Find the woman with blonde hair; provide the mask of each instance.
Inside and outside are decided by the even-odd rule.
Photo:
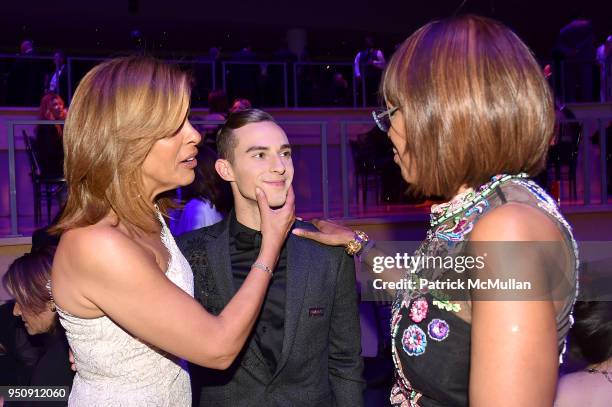
[[[420,260],[414,269],[391,264],[386,272],[417,283],[398,289],[392,315],[392,352],[396,376],[390,399],[393,406],[549,406],[553,404],[559,359],[571,321],[570,314],[576,295],[578,253],[570,228],[552,198],[530,179],[541,171],[554,128],[555,114],[550,89],[533,55],[517,36],[499,22],[476,16],[459,16],[427,24],[409,37],[396,51],[387,68],[381,89],[387,107],[372,114],[378,126],[387,133],[394,146],[394,159],[404,179],[423,195],[447,197],[448,202],[431,207],[430,230],[412,258]],[[344,245],[371,266],[387,255],[365,235],[326,221],[317,221],[320,232],[292,231],[327,244]],[[513,280],[532,283],[532,291],[515,288],[488,289],[479,282]],[[471,254],[471,269],[466,271],[465,254]],[[445,259],[444,266],[434,260]]]
[[[263,243],[259,255],[243,285],[225,309],[217,316],[210,315],[193,298],[193,276],[188,263],[178,249],[164,221],[164,217],[170,201],[162,193],[193,182],[197,146],[201,138],[188,121],[190,90],[189,78],[177,68],[148,57],[128,57],[110,60],[95,67],[82,79],[75,93],[65,125],[64,140],[66,177],[69,188],[68,202],[55,231],[62,233],[52,269],[52,294],[74,356],[77,371],[69,401],[71,406],[187,406],[191,404],[189,377],[182,359],[211,368],[226,369],[236,358],[251,330],[258,314],[282,245],[294,218],[294,196],[290,190],[286,205],[278,210],[271,210],[262,191],[256,191],[262,218]]]

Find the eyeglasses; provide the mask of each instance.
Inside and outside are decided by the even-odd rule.
[[[389,109],[380,108],[372,111],[372,116],[376,124],[380,130],[386,133],[390,131],[391,125],[391,117],[400,107],[394,107]]]

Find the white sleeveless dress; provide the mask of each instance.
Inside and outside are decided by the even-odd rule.
[[[69,398],[68,406],[98,407],[119,406],[140,407],[191,406],[191,392],[189,376],[186,362],[142,342],[125,331],[106,316],[93,319],[85,319],[74,316],[58,307],[57,309],[71,348],[74,354],[77,371]],[[193,297],[193,275],[189,264],[178,248],[161,215],[162,229],[161,238],[170,255],[166,276],[176,285]]]

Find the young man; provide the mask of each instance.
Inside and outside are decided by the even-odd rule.
[[[242,354],[228,370],[220,371],[191,366],[191,372],[195,405],[210,406],[362,406],[363,386],[359,320],[353,260],[341,248],[324,246],[290,233],[275,269],[260,317]],[[291,156],[291,148],[286,135],[269,114],[254,108],[233,113],[217,136],[219,159],[216,163],[216,170],[223,179],[230,182],[234,197],[235,210],[220,223],[185,234],[178,239],[179,246],[191,265],[195,280],[195,296],[210,313],[218,314],[241,285],[258,253],[261,241],[259,212],[255,196],[256,186],[264,191],[271,207],[283,205],[292,182],[294,171]],[[297,221],[294,227],[314,229],[309,223]]]

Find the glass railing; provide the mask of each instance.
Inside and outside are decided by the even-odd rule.
[[[307,217],[327,217],[342,218],[399,215],[410,212],[415,202],[404,194],[407,185],[403,181],[385,137],[377,134],[371,120],[365,117],[361,119],[336,121],[334,125],[328,120],[279,120],[279,124],[286,131],[293,148],[292,156],[295,170],[294,187],[296,194],[296,212]],[[612,167],[608,164],[612,157],[612,115],[577,120],[560,119],[558,135],[550,149],[546,173],[537,179],[562,206],[591,206],[608,205],[612,191]],[[58,201],[54,195],[48,210],[46,201],[37,207],[32,181],[32,165],[28,152],[25,136],[34,139],[36,125],[52,127],[62,121],[7,120],[7,139],[6,150],[0,150],[0,165],[8,169],[0,179],[0,216],[3,220],[2,234],[16,236],[31,233],[34,228],[47,224],[59,208]],[[192,120],[193,126],[217,127],[223,121]]]
[[[192,107],[207,107],[209,92],[219,88],[225,90],[229,101],[239,98],[249,99],[255,107],[356,107],[377,106],[379,102],[378,90],[381,72],[370,72],[366,69],[360,79],[355,78],[353,62],[343,62],[216,61],[205,60],[169,60],[191,73],[194,80],[194,87],[192,95]],[[544,61],[540,64],[547,74],[557,100],[563,103],[612,101],[612,63],[608,62],[605,68],[590,60],[565,60],[561,61]],[[0,106],[37,106],[54,71],[53,59],[49,56],[35,56],[29,57],[0,54]],[[66,65],[67,89],[59,92],[69,101],[81,78],[94,66],[105,59],[96,57],[68,57]]]

